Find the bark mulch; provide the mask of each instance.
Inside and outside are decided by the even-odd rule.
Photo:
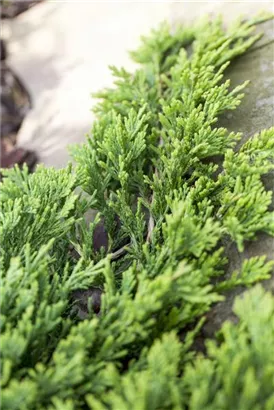
[[[30,97],[26,89],[20,80],[11,69],[7,62],[7,45],[1,37],[1,87],[0,91],[1,101],[1,157],[0,164],[2,168],[10,168],[17,164],[21,167],[25,162],[32,172],[37,161],[37,157],[35,153],[21,147],[17,147],[17,134],[26,115],[31,107],[31,102]],[[1,19],[14,18],[31,7],[41,1],[29,2],[31,1],[4,1],[1,1]]]
[[[21,166],[25,163],[27,164],[30,170],[32,170],[37,160],[35,153],[16,146],[16,137],[23,120],[25,116],[31,107],[30,98],[25,88],[21,82],[8,66],[6,62],[6,49],[4,41],[1,39],[1,123],[1,168],[10,168],[17,164]]]

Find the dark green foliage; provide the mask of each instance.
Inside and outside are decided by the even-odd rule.
[[[246,293],[242,299],[236,299],[233,310],[240,320],[236,326],[229,322],[224,324],[219,334],[220,346],[214,341],[207,341],[207,348],[208,358],[198,356],[194,365],[187,365],[183,379],[184,388],[190,393],[189,404],[191,409],[236,409],[243,410],[254,409],[262,409],[269,410],[274,408],[274,358],[272,353],[274,341],[274,297],[269,293],[265,293],[261,286],[258,286]]]
[[[38,168],[34,174],[29,175],[26,167],[21,172],[17,166],[11,170],[3,170],[4,179],[1,191],[1,238],[2,242],[1,251],[5,266],[12,256],[21,254],[26,244],[29,244],[33,250],[39,249],[42,244],[46,244],[51,238],[59,238],[64,237],[71,227],[75,220],[71,215],[74,214],[76,196],[73,192],[76,186],[76,179],[72,174],[70,168],[59,171],[52,169]]]
[[[237,151],[235,147],[241,135],[218,126],[218,119],[223,112],[236,109],[243,97],[244,83],[231,90],[229,79],[223,82],[223,74],[231,59],[244,53],[260,36],[252,34],[256,21],[236,24],[226,32],[220,20],[203,22],[192,28],[178,27],[172,35],[167,24],[153,32],[131,56],[142,66],[133,74],[121,69],[111,68],[117,79],[115,88],[102,91],[97,96],[102,99],[96,108],[98,116],[87,143],[72,149],[77,166],[59,170],[40,168],[33,174],[17,169],[3,171],[4,179],[1,185],[1,328],[2,408],[10,410],[33,410],[112,409],[117,410],[208,409],[272,409],[274,405],[274,366],[272,348],[274,341],[274,298],[257,285],[235,301],[234,310],[239,319],[236,324],[225,323],[214,341],[206,341],[205,355],[195,352],[195,342],[204,322],[203,316],[215,302],[223,300],[225,291],[239,285],[249,286],[270,276],[272,264],[261,255],[243,261],[241,269],[227,278],[225,274],[230,261],[224,248],[234,243],[242,253],[246,240],[255,240],[258,232],[273,234],[273,216],[269,210],[272,193],[265,190],[261,177],[273,169],[274,129],[265,130],[252,138]],[[100,315],[95,314],[89,299],[86,321],[78,317],[74,291],[94,288],[102,292]],[[108,245],[96,252],[93,238],[101,221],[108,234]],[[90,209],[98,213],[93,221],[88,221]]]

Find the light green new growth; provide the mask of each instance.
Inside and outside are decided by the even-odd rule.
[[[166,409],[211,410],[226,409],[251,410],[271,410],[274,406],[274,298],[257,285],[235,300],[234,311],[239,320],[236,324],[226,322],[214,340],[206,341],[205,353],[197,352],[197,343],[205,318],[213,303],[224,300],[224,291],[239,285],[249,286],[270,277],[273,264],[260,255],[243,261],[242,267],[228,278],[226,274],[230,260],[227,247],[236,246],[240,253],[244,250],[246,240],[254,240],[259,232],[274,233],[273,215],[269,210],[272,194],[265,189],[261,177],[273,169],[274,143],[274,128],[263,131],[235,150],[241,135],[219,126],[218,120],[223,113],[238,108],[247,82],[233,89],[223,75],[231,60],[247,51],[261,36],[253,34],[256,24],[264,18],[243,23],[238,21],[226,32],[220,19],[200,23],[195,27],[178,27],[173,34],[166,23],[143,39],[140,49],[130,54],[141,67],[134,73],[111,67],[116,80],[114,88],[96,94],[100,101],[95,110],[98,115],[86,144],[72,148],[76,166],[60,170],[49,169],[39,166],[34,174],[29,174],[26,168],[1,171],[4,177],[1,186],[1,362],[2,410],[76,410],[89,408],[93,410],[162,410]],[[96,314],[89,299],[86,320],[81,320],[77,313],[74,291],[96,288],[102,292],[100,313]],[[107,245],[96,252],[93,234],[102,222],[108,235]],[[98,211],[96,219],[88,224],[86,214],[91,209]],[[77,187],[84,191],[80,196],[74,192]]]

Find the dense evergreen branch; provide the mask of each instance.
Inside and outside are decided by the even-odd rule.
[[[192,28],[178,27],[172,35],[167,23],[151,33],[132,56],[142,65],[134,74],[112,67],[116,80],[114,88],[98,93],[101,100],[96,109],[98,115],[87,143],[74,148],[75,165],[62,170],[47,169],[41,166],[32,174],[18,168],[2,171],[4,177],[1,186],[1,367],[2,409],[13,410],[134,409],[138,410],[181,409],[201,410],[234,409],[272,409],[274,405],[274,365],[272,349],[274,342],[274,298],[257,285],[235,301],[234,311],[239,320],[236,324],[225,323],[215,340],[206,341],[205,355],[195,352],[195,342],[204,322],[204,316],[215,302],[223,300],[225,291],[239,285],[249,286],[270,277],[273,264],[260,255],[243,261],[243,265],[228,278],[224,275],[229,261],[225,256],[224,248],[229,240],[243,252],[246,240],[255,240],[258,232],[274,233],[273,216],[269,209],[272,193],[265,190],[261,177],[273,170],[274,129],[264,130],[249,140],[238,151],[234,148],[241,135],[218,126],[221,113],[236,109],[241,102],[247,82],[231,89],[229,80],[224,81],[223,75],[231,60],[247,51],[261,36],[253,34],[255,24],[262,20],[236,23],[226,31],[219,20],[203,22]],[[94,241],[99,225],[108,236],[101,250]],[[91,222],[87,216],[91,210],[98,213]]]

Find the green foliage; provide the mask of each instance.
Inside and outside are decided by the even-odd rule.
[[[274,340],[274,297],[269,293],[265,293],[260,285],[246,293],[243,298],[237,298],[234,304],[234,311],[240,320],[237,326],[227,321],[223,326],[219,334],[221,342],[220,346],[214,341],[207,341],[207,349],[208,357],[197,357],[194,365],[187,364],[183,380],[184,389],[190,394],[188,404],[190,409],[233,409],[245,410],[250,409],[272,409],[274,404],[274,358],[272,352]]]
[[[4,179],[1,188],[1,226],[0,230],[2,243],[1,252],[5,266],[13,255],[20,255],[24,249],[26,244],[30,244],[33,250],[38,250],[40,246],[46,243],[52,238],[61,238],[67,233],[74,222],[73,212],[75,208],[76,195],[73,192],[76,186],[76,179],[71,172],[70,166],[66,169],[59,171],[52,169],[46,169],[40,166],[34,174],[29,175],[26,166],[21,172],[18,167],[10,170],[3,170]]]
[[[1,186],[1,368],[2,408],[10,410],[113,409],[117,410],[202,409],[271,409],[274,405],[273,386],[274,365],[271,348],[274,342],[274,299],[259,286],[254,287],[233,304],[238,323],[225,323],[214,341],[207,341],[205,354],[198,353],[195,347],[207,313],[215,302],[223,301],[225,291],[240,285],[249,286],[270,277],[273,264],[261,256],[243,260],[242,267],[227,278],[227,268],[231,262],[228,248],[234,246],[242,253],[247,240],[254,240],[259,232],[274,233],[273,216],[269,210],[272,193],[265,190],[261,177],[273,169],[274,128],[263,131],[235,150],[241,135],[218,126],[219,115],[236,109],[241,102],[246,82],[232,89],[229,80],[223,81],[224,72],[233,58],[244,53],[260,36],[253,34],[255,22],[237,22],[226,32],[220,19],[211,22],[205,21],[192,28],[177,27],[173,34],[166,23],[152,33],[131,56],[142,66],[134,73],[111,67],[116,79],[114,88],[96,94],[101,100],[95,110],[98,115],[87,143],[72,149],[77,166],[59,170],[38,167],[34,175],[18,168],[4,171]],[[97,251],[94,237],[102,222],[107,233],[107,246]],[[83,321],[75,292],[91,290]],[[102,293],[99,313],[93,309],[93,289]],[[91,210],[98,213],[93,221],[88,220]]]
[[[234,311],[240,320],[236,325],[226,321],[219,333],[220,345],[213,341],[207,341],[207,357],[199,354],[192,363],[188,363],[182,373],[182,360],[184,356],[182,345],[174,333],[164,334],[162,338],[157,340],[146,354],[146,360],[136,368],[136,364],[122,377],[113,366],[108,368],[108,376],[113,384],[113,390],[102,395],[103,404],[91,395],[86,396],[91,409],[98,410],[110,408],[117,410],[138,409],[188,409],[193,410],[208,409],[237,409],[241,410],[256,409],[272,409],[274,402],[274,384],[273,380],[274,368],[274,363],[272,351],[274,340],[274,297],[269,293],[265,293],[262,287],[258,286],[246,293],[243,298],[237,298],[234,304]]]

